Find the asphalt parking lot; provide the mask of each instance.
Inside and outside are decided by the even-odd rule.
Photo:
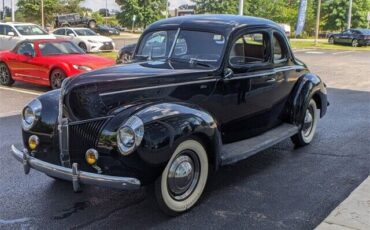
[[[157,206],[150,187],[136,192],[125,192],[89,186],[81,193],[73,193],[71,183],[57,182],[38,172],[32,170],[29,176],[24,176],[22,166],[10,154],[10,144],[21,145],[20,118],[17,114],[25,103],[48,89],[17,83],[12,88],[0,87],[0,229],[31,229],[46,228],[55,229],[78,228],[101,229],[107,228],[120,229],[246,229],[313,229],[370,174],[370,147],[369,143],[370,129],[370,52],[335,51],[319,50],[296,50],[296,56],[307,64],[313,72],[319,74],[328,86],[329,99],[331,104],[326,117],[319,122],[316,138],[311,145],[300,149],[294,149],[289,139],[242,162],[222,168],[211,176],[204,195],[199,205],[187,213],[175,218],[170,218],[162,214]]]

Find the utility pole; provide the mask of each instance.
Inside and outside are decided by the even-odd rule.
[[[107,19],[108,15],[108,2],[107,4],[108,0],[106,0],[106,4],[105,15],[105,23],[107,26],[108,22],[107,24],[108,17]]]
[[[319,27],[320,21],[321,5],[321,0],[318,0],[318,4],[317,13],[316,21],[315,36],[315,45],[318,45],[318,41]]]
[[[168,18],[168,17],[169,11],[168,13],[169,7],[169,0],[166,0],[166,18]]]
[[[12,22],[15,22],[15,0],[11,0],[11,4],[12,16]]]
[[[5,0],[3,0],[2,3],[3,5],[2,10],[3,14],[2,12],[2,18],[1,19],[5,21]]]
[[[41,0],[41,24],[42,28],[45,28],[44,21],[44,2],[45,1]]]
[[[348,17],[347,28],[348,29],[352,28],[351,27],[351,23],[352,11],[352,2],[354,1],[350,0],[349,3]]]
[[[243,15],[244,1],[245,0],[239,0],[239,15]]]

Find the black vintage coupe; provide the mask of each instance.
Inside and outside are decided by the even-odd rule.
[[[168,214],[175,215],[192,208],[202,195],[210,172],[220,167],[242,160],[287,138],[291,138],[297,147],[309,144],[313,139],[319,118],[325,115],[327,108],[327,92],[324,84],[319,77],[308,70],[307,66],[294,56],[284,32],[280,26],[269,20],[259,18],[228,15],[200,15],[179,17],[158,21],[147,28],[141,37],[135,50],[132,63],[93,71],[64,81],[62,88],[42,95],[30,102],[23,110],[22,119],[24,149],[11,146],[15,158],[22,162],[26,174],[33,168],[55,178],[72,181],[74,191],[79,191],[82,183],[122,189],[136,189],[154,182],[156,196],[160,207]]]
[[[341,33],[333,34],[330,35],[328,40],[330,44],[345,44],[353,46],[351,47],[365,46],[370,45],[370,29],[350,29]]]

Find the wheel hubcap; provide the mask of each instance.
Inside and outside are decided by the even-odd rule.
[[[305,137],[309,136],[312,130],[313,126],[313,111],[312,107],[311,107],[307,109],[306,112],[304,120],[304,122],[303,126],[302,131]]]
[[[191,195],[195,188],[199,179],[200,167],[199,159],[195,153],[191,151],[185,151],[179,155],[171,164],[169,170],[167,180],[168,188],[171,196],[176,200],[181,200],[185,199]]]
[[[6,83],[9,78],[9,74],[7,69],[6,67],[2,65],[1,67],[0,65],[0,82],[2,83]]]
[[[63,80],[61,75],[58,71],[57,73],[54,73],[53,79],[53,83],[52,83],[54,88],[60,88],[61,86],[62,80]]]
[[[358,43],[356,39],[355,41],[353,41],[352,45],[354,46],[352,47],[357,47],[358,45]]]

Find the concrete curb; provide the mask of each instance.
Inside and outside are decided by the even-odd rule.
[[[366,230],[370,229],[370,176],[360,185],[336,208],[332,211],[329,215],[320,225],[316,227],[316,230],[332,230],[336,229],[341,230],[355,229],[360,230]]]

